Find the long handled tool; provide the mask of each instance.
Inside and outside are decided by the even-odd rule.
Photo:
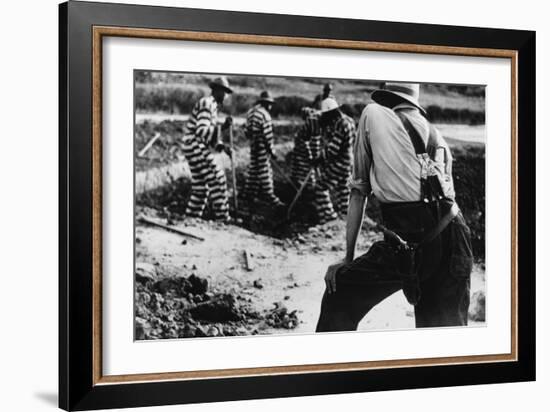
[[[145,154],[152,146],[161,136],[161,134],[157,132],[152,139],[150,139],[146,145],[139,151],[138,156],[139,157],[143,157]]]
[[[291,203],[287,212],[287,220],[291,220],[290,219],[291,212],[295,205],[308,183],[311,177],[315,170],[315,167],[311,167],[311,168],[306,176],[292,202]]]
[[[285,173],[280,165],[275,161],[273,157],[270,158],[272,164],[277,171],[297,192],[299,188],[295,185],[295,184]]]
[[[166,225],[156,221],[148,218],[144,216],[139,216],[138,221],[144,223],[164,229],[171,232],[176,233],[180,235],[192,238],[197,240],[204,241],[205,239],[199,236],[191,234],[173,226]]]
[[[233,126],[232,123],[229,127],[229,136],[230,154],[230,158],[232,173],[233,198],[235,214],[237,214],[238,210],[238,198],[237,185],[236,172],[234,158],[234,153],[233,130]]]

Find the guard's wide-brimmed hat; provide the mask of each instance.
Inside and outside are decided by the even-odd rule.
[[[321,113],[326,113],[339,108],[340,106],[335,99],[331,97],[327,97],[321,101],[320,107]]]
[[[261,102],[274,103],[275,101],[271,95],[268,91],[262,91],[258,100],[257,101],[257,102]]]
[[[230,88],[229,83],[226,77],[225,76],[221,76],[212,80],[209,84],[210,87],[213,88],[217,87],[222,89],[226,91],[226,92],[230,94],[234,91]]]
[[[425,110],[419,103],[420,85],[417,83],[402,83],[386,82],[382,89],[374,90],[371,96],[372,100],[382,105],[389,107],[393,107],[398,99],[402,99],[418,108],[422,113],[426,114]]]

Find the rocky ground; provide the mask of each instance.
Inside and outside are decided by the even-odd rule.
[[[315,329],[321,297],[324,290],[324,272],[328,264],[340,259],[343,253],[345,222],[341,220],[319,226],[305,227],[291,225],[284,231],[267,235],[254,232],[243,227],[245,222],[237,221],[240,225],[227,225],[205,220],[179,220],[173,216],[167,217],[154,209],[138,208],[138,213],[162,223],[167,223],[206,240],[201,241],[138,222],[136,228],[136,272],[135,293],[136,339],[155,339],[283,333],[312,333]],[[374,309],[359,325],[362,330],[414,328],[414,310],[399,291]],[[482,267],[477,264],[473,277],[471,323],[477,324],[484,321],[484,305],[485,275]],[[359,251],[365,251],[381,235],[364,228],[358,247]]]

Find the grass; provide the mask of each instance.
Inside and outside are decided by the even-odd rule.
[[[299,116],[301,106],[311,105],[316,96],[321,92],[325,79],[316,79],[252,76],[230,76],[230,81],[235,93],[224,102],[225,110],[232,115],[242,116],[255,102],[261,90],[268,89],[276,99],[276,105],[273,114],[275,118],[285,116]],[[146,72],[136,76],[136,110],[144,112],[189,113],[197,100],[209,92],[208,83],[212,77],[198,74],[156,73]],[[432,121],[451,123],[482,124],[485,120],[485,92],[483,86],[421,85],[421,103],[427,110]],[[382,85],[380,81],[332,80],[335,95],[348,114],[357,119],[365,105],[371,102],[370,93]]]

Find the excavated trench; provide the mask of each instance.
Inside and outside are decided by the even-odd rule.
[[[453,148],[453,171],[457,201],[472,232],[472,242],[476,259],[481,262],[485,259],[485,151],[483,146],[474,144]],[[296,203],[288,220],[286,209],[274,210],[268,205],[251,205],[239,196],[238,200],[239,210],[234,210],[233,201],[233,190],[230,179],[230,164],[227,157],[219,155],[217,159],[226,170],[228,182],[230,213],[237,225],[253,232],[279,238],[292,237],[307,230],[318,223],[316,215],[312,210],[313,204],[313,193],[309,190],[305,190]],[[183,213],[189,197],[191,186],[189,170],[185,161],[181,160],[170,164],[136,172],[136,206],[155,209],[161,217],[177,221],[183,219]],[[290,205],[297,191],[275,168],[273,174],[276,194],[286,205]],[[249,153],[247,148],[237,150],[235,157],[236,161],[237,189],[239,194],[243,192]],[[277,156],[285,160],[277,162],[285,174],[290,175],[290,162],[289,155],[291,143],[276,145]],[[375,199],[370,198],[367,208],[367,215],[380,222],[380,211]],[[212,219],[211,211],[207,209],[204,214],[206,219]]]
[[[234,209],[233,194],[230,178],[231,174],[229,160],[219,155],[217,159],[227,170],[230,212],[235,224],[253,232],[278,238],[292,237],[307,230],[318,223],[316,215],[312,213],[313,199],[313,194],[311,189],[304,190],[293,207],[289,218],[287,218],[288,207],[298,192],[279,171],[273,170],[275,194],[285,203],[286,207],[275,209],[269,204],[251,203],[240,195],[243,191],[246,178],[246,162],[249,152],[245,149],[240,149],[236,155],[237,161],[236,176],[237,174],[238,210]],[[159,216],[170,221],[179,221],[185,218],[183,214],[191,192],[191,183],[189,170],[185,161],[180,161],[170,165],[137,172],[136,177],[136,205],[156,210]],[[280,158],[286,152],[285,161],[278,162],[286,176],[290,175],[288,145],[277,145],[276,150]],[[207,205],[204,218],[209,219],[213,218],[212,212]]]
[[[144,206],[157,210],[160,215],[169,219],[182,219],[190,190],[190,175],[186,162],[177,151],[178,143],[181,139],[184,123],[182,119],[155,121],[143,120],[136,129],[136,148],[142,148],[156,132],[162,135],[148,152],[146,158],[136,158],[136,173],[135,186],[137,207]],[[481,262],[485,259],[485,147],[483,143],[465,140],[457,140],[446,136],[458,132],[454,130],[447,130],[445,137],[453,152],[453,172],[458,203],[471,230],[475,257]],[[306,191],[297,203],[290,220],[286,220],[285,211],[275,212],[268,207],[251,206],[239,198],[239,211],[234,211],[230,194],[231,213],[237,224],[251,231],[279,238],[291,236],[307,229],[316,223],[316,216],[311,212],[312,195]],[[286,174],[290,174],[288,154],[292,148],[292,137],[296,132],[299,121],[275,121],[275,151],[279,158],[286,158],[279,162]],[[246,169],[249,159],[248,142],[245,137],[242,127],[236,126],[234,135],[236,148],[235,157],[239,193],[242,192]],[[276,193],[285,203],[290,204],[296,192],[294,188],[274,169],[274,176]],[[224,155],[219,155],[217,160],[221,162],[227,173],[229,190],[232,191],[230,178],[231,174],[229,159]],[[381,217],[376,202],[370,201],[367,210],[368,215],[376,220]],[[462,138],[479,134],[475,129],[462,130],[459,134]],[[242,126],[242,118],[235,121]],[[207,210],[206,217],[211,215]]]

